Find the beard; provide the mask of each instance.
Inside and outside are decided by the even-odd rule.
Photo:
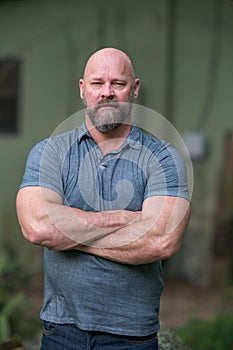
[[[83,98],[83,104],[86,109],[86,112],[93,126],[101,132],[105,133],[113,130],[124,123],[129,117],[132,109],[132,103],[134,102],[133,91],[131,91],[130,95],[127,102],[118,102],[114,100],[102,99],[97,105],[93,106],[89,106],[84,91]],[[105,108],[102,107],[109,107]]]

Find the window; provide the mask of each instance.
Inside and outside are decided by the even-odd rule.
[[[0,133],[16,133],[18,130],[18,119],[19,81],[19,76],[20,60],[13,58],[0,59]]]

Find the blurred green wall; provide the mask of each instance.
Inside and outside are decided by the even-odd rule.
[[[217,199],[216,195],[217,177],[221,165],[223,137],[226,131],[233,128],[231,109],[233,94],[233,48],[232,44],[233,24],[233,2],[229,0],[150,0],[140,1],[74,0],[20,1],[0,1],[0,54],[2,58],[13,56],[21,59],[20,100],[19,110],[20,114],[19,132],[15,134],[0,134],[1,177],[0,186],[0,242],[10,242],[16,244],[23,256],[27,255],[32,261],[39,250],[26,243],[21,236],[15,213],[15,197],[23,172],[27,155],[32,146],[38,141],[50,135],[63,120],[78,110],[82,108],[79,97],[78,84],[86,60],[93,51],[105,46],[117,47],[127,52],[133,60],[137,76],[142,80],[142,94],[137,102],[157,111],[168,118],[182,136],[185,131],[202,131],[208,141],[208,152],[205,158],[194,162],[195,187],[193,197],[192,218],[183,249],[171,266],[171,271],[180,273],[188,278],[201,279],[208,278],[213,226],[213,217]]]

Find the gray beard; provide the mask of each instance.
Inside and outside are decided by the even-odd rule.
[[[134,101],[133,92],[129,98],[128,102],[119,103],[115,101],[107,101],[97,104],[96,106],[90,107],[87,106],[85,95],[84,94],[83,102],[85,109],[86,107],[86,112],[92,124],[95,128],[101,132],[105,133],[106,132],[111,131],[118,127],[125,122],[130,115],[132,108],[132,102]],[[104,106],[112,106],[112,109],[101,110],[100,108]]]
[[[87,108],[87,113],[94,127],[96,127],[99,131],[103,132],[107,132],[113,130],[126,121],[126,120],[129,116],[132,108],[130,103],[124,103],[117,106],[112,109],[100,110],[101,105],[110,105],[113,103],[105,103],[107,104],[98,105],[94,107],[90,108]]]

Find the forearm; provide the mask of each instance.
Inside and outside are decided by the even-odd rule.
[[[124,227],[134,220],[137,220],[138,213],[136,213],[124,210],[93,212],[89,212],[76,208],[71,208],[63,205],[51,204],[47,204],[47,211],[49,214],[49,219],[53,225],[53,230],[58,231],[57,234],[62,233],[65,237],[70,239],[77,244],[84,244],[88,245],[95,241],[113,233],[117,230]]]
[[[33,243],[53,249],[61,250],[70,249],[80,244],[86,244],[91,241],[109,234],[135,220],[139,214],[125,210],[119,211],[109,211],[93,213],[70,207],[63,205],[61,197],[53,191],[37,187],[25,188],[20,190],[17,196],[17,212],[20,225],[23,233],[26,239]]]
[[[173,249],[173,252],[178,249],[180,241],[177,236],[172,238],[170,234],[161,233],[158,227],[157,230],[150,220],[143,220],[141,221],[127,226],[127,227],[120,229],[109,235],[97,240],[89,245],[80,245],[76,247],[76,249],[114,261],[121,263],[134,265],[150,263],[159,260],[164,259],[169,255],[171,255],[171,245]]]
[[[146,210],[142,214],[139,221],[132,223],[126,227],[122,228],[107,236],[97,240],[88,246],[77,246],[76,249],[102,257],[111,260],[121,263],[132,264],[144,264],[159,260],[163,260],[169,258],[177,252],[181,245],[184,234],[188,224],[190,213],[189,203],[186,200],[170,198],[161,203],[158,199],[148,202],[152,205]],[[152,217],[150,211],[155,209],[157,209]]]
[[[127,231],[123,229],[118,230],[111,234],[107,236],[97,240],[93,242],[88,246],[84,245],[78,245],[75,249],[88,253],[121,263],[130,264],[136,264],[145,263],[145,258],[148,257],[144,242],[145,237],[138,237],[137,239],[132,237],[132,241],[130,241],[130,235],[131,231],[134,227],[134,225],[130,225],[127,227]],[[137,230],[141,225],[141,223],[137,225]],[[128,243],[125,243],[127,239]]]

